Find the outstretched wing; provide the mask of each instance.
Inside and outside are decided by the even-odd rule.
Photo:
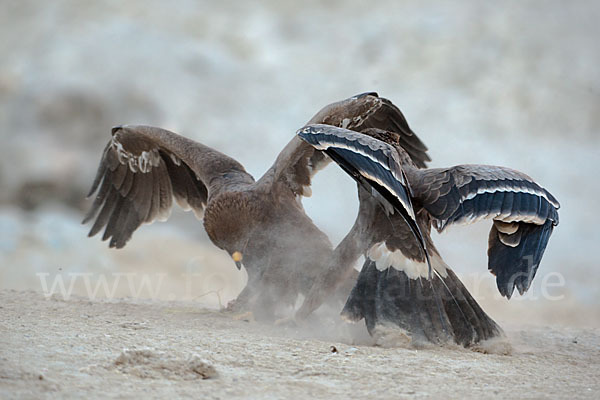
[[[559,203],[548,191],[541,187],[525,174],[508,168],[480,165],[461,165],[446,169],[408,170],[407,174],[413,192],[414,200],[425,208],[433,218],[432,223],[440,232],[450,224],[471,223],[484,218],[490,218],[494,221],[490,232],[488,253],[489,261],[488,268],[497,278],[497,286],[502,295],[510,299],[515,287],[522,294],[528,289],[536,272],[553,229],[559,222],[558,212]]]
[[[366,190],[374,196],[390,215],[398,211],[408,225],[427,259],[426,244],[416,219],[410,196],[410,190],[396,149],[392,146],[373,137],[345,129],[323,124],[319,125],[308,125],[297,132],[298,136],[316,149],[325,153]]]
[[[112,137],[104,150],[97,173],[88,197],[98,192],[83,223],[96,219],[88,235],[92,237],[104,228],[102,240],[109,240],[109,247],[122,248],[141,224],[168,219],[174,198],[184,210],[192,209],[200,219],[209,196],[209,186],[205,183],[222,173],[239,174],[241,181],[253,181],[240,164],[234,160],[210,148],[171,132],[158,128],[143,126],[125,126],[112,128]]]
[[[329,105],[320,110],[307,124],[325,124],[365,133],[366,129],[373,128],[388,132],[386,142],[391,145],[398,146],[408,153],[413,162],[420,168],[426,167],[426,162],[431,160],[427,153],[427,147],[410,128],[406,119],[400,110],[389,100],[378,96],[374,91],[357,95],[347,99]]]

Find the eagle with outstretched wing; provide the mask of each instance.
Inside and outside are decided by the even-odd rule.
[[[299,130],[298,135],[317,150],[324,152],[358,183],[359,211],[354,226],[337,247],[327,272],[318,278],[296,316],[302,319],[319,306],[341,278],[347,276],[358,257],[364,254],[365,262],[342,312],[344,318],[351,321],[364,319],[370,334],[389,332],[389,328],[399,328],[415,342],[423,341],[440,342],[453,341],[466,346],[503,334],[502,330],[480,307],[437,251],[430,237],[431,226],[442,232],[449,224],[470,223],[489,217],[493,222],[489,235],[488,268],[496,277],[498,291],[509,299],[515,288],[522,294],[530,287],[553,229],[558,223],[558,201],[526,174],[508,168],[483,165],[460,165],[448,168],[422,169],[424,158],[400,140],[396,134],[377,128],[366,128],[359,131],[315,123]]]
[[[259,180],[255,180],[239,162],[216,150],[172,132],[157,127],[124,125],[113,128],[111,138],[105,148],[89,196],[96,196],[83,222],[93,222],[88,236],[94,236],[103,230],[102,239],[108,241],[110,247],[123,248],[135,230],[143,224],[168,218],[174,201],[185,210],[191,209],[201,219],[211,241],[229,253],[240,269],[242,262],[248,274],[248,284],[232,304],[234,310],[251,310],[257,318],[269,319],[274,317],[278,305],[293,306],[299,294],[306,294],[331,263],[333,248],[327,236],[315,226],[302,207],[301,198],[311,194],[311,177],[331,161],[329,157],[295,135],[278,156],[274,164]],[[428,160],[425,147],[410,130],[397,107],[375,94],[362,94],[332,105],[325,114],[315,116],[309,123],[324,123],[356,129],[376,127],[397,133],[418,164]],[[345,299],[355,279],[351,270],[348,274],[350,286],[341,285],[340,290]]]

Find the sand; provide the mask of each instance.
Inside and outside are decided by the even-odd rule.
[[[491,355],[460,348],[386,348],[375,346],[360,332],[363,327],[338,325],[333,331],[328,321],[313,321],[310,328],[273,326],[236,318],[233,314],[204,308],[185,302],[116,300],[106,301],[72,297],[67,302],[56,296],[48,298],[31,291],[1,290],[0,297],[0,398],[118,398],[136,397],[158,398],[192,396],[199,398],[487,398],[597,398],[600,388],[600,329],[534,327],[505,327],[511,351],[505,355],[506,343],[492,347]]]

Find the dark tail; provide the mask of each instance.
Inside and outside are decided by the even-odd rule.
[[[432,280],[425,278],[410,279],[404,272],[391,267],[383,271],[377,270],[375,262],[367,258],[353,289],[342,312],[342,317],[354,321],[365,320],[369,332],[372,336],[378,327],[398,327],[410,337],[412,343],[428,342],[439,343],[455,342],[466,347],[484,340],[503,334],[501,329],[480,307],[450,268],[446,268],[445,278],[436,273]]]

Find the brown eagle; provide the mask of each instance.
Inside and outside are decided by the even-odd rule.
[[[430,237],[431,225],[441,232],[450,224],[470,223],[486,218],[494,220],[489,234],[488,269],[495,275],[499,292],[510,299],[515,287],[521,295],[530,287],[553,229],[558,223],[558,200],[523,173],[508,168],[483,165],[460,165],[448,168],[421,169],[422,162],[410,153],[397,134],[376,128],[364,129],[362,133],[328,125],[308,125],[297,134],[317,150],[324,152],[358,183],[359,211],[354,226],[338,246],[327,272],[319,277],[297,314],[301,319],[314,310],[342,277],[346,276],[360,255],[365,255],[365,262],[342,312],[344,318],[351,321],[365,320],[370,333],[375,334],[379,328],[386,334],[391,326],[408,334],[413,342],[429,341],[438,342],[454,341],[465,346],[502,334],[501,329],[480,307],[447,264],[442,259]]]

